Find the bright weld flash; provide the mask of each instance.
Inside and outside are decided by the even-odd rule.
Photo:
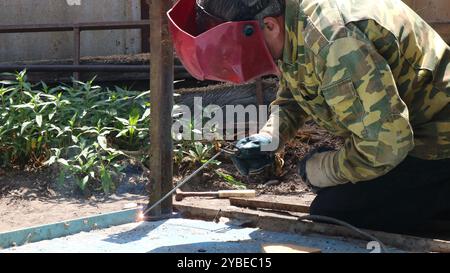
[[[143,207],[140,207],[138,210],[136,217],[136,222],[142,222],[146,219],[145,218],[143,211]]]

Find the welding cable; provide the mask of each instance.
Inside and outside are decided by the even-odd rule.
[[[314,215],[307,215],[303,216],[296,217],[299,221],[303,220],[307,220],[331,223],[346,227],[347,228],[361,235],[362,235],[372,241],[376,241],[380,246],[381,253],[385,252],[389,252],[387,248],[379,239],[372,235],[344,221],[334,218],[326,216]]]

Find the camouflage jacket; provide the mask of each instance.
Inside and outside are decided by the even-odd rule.
[[[283,59],[279,63],[282,73],[280,80],[280,89],[274,104],[280,108],[271,115],[279,114],[280,120],[279,132],[283,143],[294,136],[307,117],[311,117],[317,123],[332,133],[346,138],[345,146],[334,156],[334,171],[340,179],[355,182],[373,179],[386,173],[395,167],[408,155],[430,160],[450,158],[450,48],[434,30],[405,4],[399,0],[286,0],[286,38]],[[262,131],[273,132],[275,128],[272,116]]]

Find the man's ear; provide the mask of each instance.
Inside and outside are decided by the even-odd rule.
[[[282,57],[285,39],[284,19],[281,17],[275,18],[277,17],[267,17],[263,19],[264,25],[263,33],[265,42],[275,61]]]
[[[266,37],[275,38],[279,37],[279,36],[281,32],[281,27],[278,20],[274,17],[267,17],[263,19],[264,25],[264,32]]]

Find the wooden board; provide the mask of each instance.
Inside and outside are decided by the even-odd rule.
[[[82,232],[88,232],[93,230],[107,228],[113,226],[126,224],[134,222],[140,210],[136,208],[93,216],[70,220],[63,222],[56,223],[6,232],[0,234],[0,249],[16,246],[20,246],[25,244],[58,238],[67,236]]]
[[[260,197],[248,199],[246,198],[230,198],[230,204],[234,206],[241,207],[245,207],[253,209],[264,209],[284,211],[288,211],[304,213],[309,213],[309,205],[304,200],[297,198],[289,198],[278,196],[260,196]]]
[[[247,222],[249,226],[257,227],[265,230],[279,232],[288,232],[302,234],[316,234],[357,239],[366,241],[367,238],[344,227],[330,224],[307,221],[299,221],[297,216],[291,215],[283,215],[272,212],[258,211],[232,206],[230,206],[229,200],[219,199],[211,199],[205,200],[192,198],[188,198],[180,202],[175,202],[174,207],[183,217],[196,219],[211,220],[215,219],[218,215],[227,218],[241,220]],[[450,253],[450,241],[437,239],[422,238],[414,236],[389,233],[362,229],[364,231],[381,240],[384,244],[404,250],[415,252],[435,252]]]
[[[275,244],[277,245],[271,244],[262,244],[262,249],[264,253],[322,253],[321,249],[313,248],[306,247],[302,246],[287,244]]]

